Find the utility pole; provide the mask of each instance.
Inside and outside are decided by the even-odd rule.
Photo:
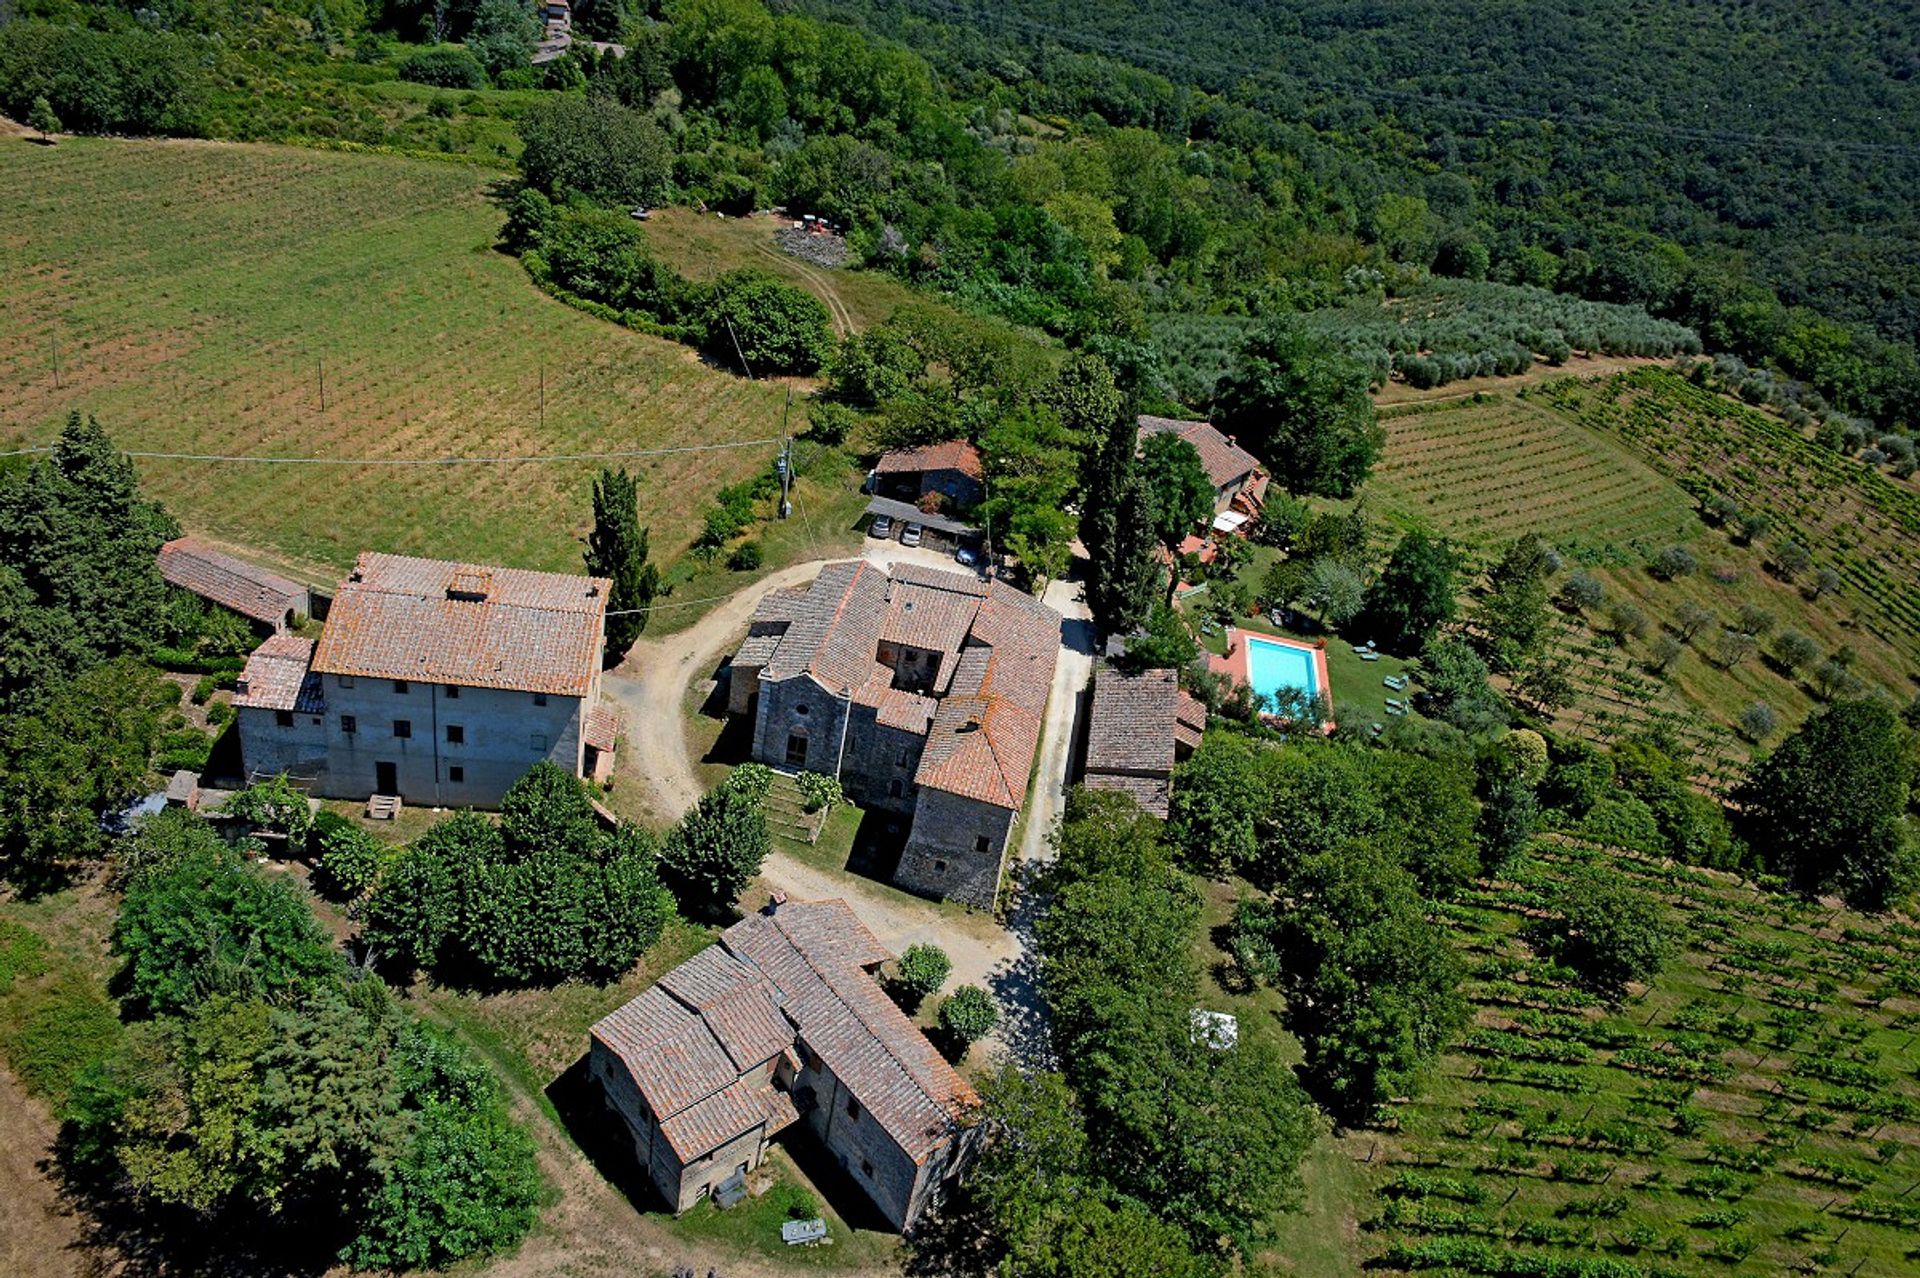
[[[324,377],[324,359],[318,359],[317,364],[320,410],[323,414],[326,410],[325,388]]]
[[[539,421],[542,432],[544,428],[544,360],[540,365],[539,390]]]
[[[781,486],[781,498],[778,516],[783,520],[790,517],[791,510],[790,491],[792,466],[791,457],[791,442],[788,432],[788,425],[793,392],[789,386],[782,420],[781,433],[781,447],[777,465]]]
[[[52,339],[52,349],[53,369],[56,391],[62,387],[57,334]]]

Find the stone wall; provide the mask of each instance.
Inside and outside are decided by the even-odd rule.
[[[849,797],[859,805],[904,815],[913,812],[918,790],[913,781],[926,741],[923,735],[877,724],[874,708],[855,705],[841,772],[842,785]]]
[[[942,791],[922,789],[917,803],[912,827],[895,879],[897,885],[922,895],[952,899],[989,910],[995,903],[1003,858],[1015,815],[1014,811]]]
[[[821,687],[810,675],[802,675],[775,682],[761,681],[755,724],[754,760],[776,767],[790,767],[835,776],[842,748],[847,704]],[[789,738],[797,734],[805,740],[803,756],[790,760],[788,753]]]
[[[917,1204],[925,1205],[921,1182],[926,1170],[913,1162],[873,1116],[847,1090],[837,1077],[809,1051],[797,1080],[796,1093],[804,1096],[810,1087],[814,1106],[803,1118],[811,1132],[896,1229],[903,1231],[912,1224]]]

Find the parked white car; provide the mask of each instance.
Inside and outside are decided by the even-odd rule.
[[[971,567],[977,565],[979,561],[979,554],[971,548],[963,546],[956,549],[955,556],[956,561],[962,565]]]
[[[909,522],[905,527],[900,538],[901,544],[908,547],[915,547],[920,546],[924,530],[923,526],[917,523]]]
[[[873,520],[869,528],[869,535],[886,540],[891,537],[893,529],[893,519],[886,515],[880,515]]]

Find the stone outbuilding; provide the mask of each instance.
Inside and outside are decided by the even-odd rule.
[[[180,537],[162,544],[157,554],[157,565],[163,580],[244,617],[271,631],[283,631],[292,627],[297,619],[311,615],[314,606],[308,587],[285,576],[262,569],[192,537]]]
[[[1152,670],[1130,675],[1108,668],[1094,680],[1083,782],[1088,788],[1126,793],[1144,810],[1164,820],[1169,812],[1174,768],[1198,747],[1207,722],[1207,708],[1179,686],[1175,670]]]
[[[978,448],[966,440],[953,440],[911,448],[891,450],[881,455],[874,469],[876,494],[915,504],[935,493],[948,507],[966,509],[980,502],[984,493],[984,463]]]
[[[610,1108],[627,1128],[635,1158],[676,1214],[759,1166],[776,1134],[800,1126],[827,1151],[895,1229],[905,1231],[939,1198],[972,1153],[979,1097],[884,993],[873,973],[890,956],[844,902],[776,902],[726,930],[718,942],[666,974],[652,987],[596,1024],[590,1033],[589,1068]]]
[[[829,564],[808,587],[774,593],[763,599],[731,664],[729,703],[736,713],[753,714],[753,758],[770,766],[832,774],[859,804],[912,819],[894,882],[915,892],[989,907],[994,903],[1009,833],[1022,806],[1062,640],[1060,615],[1017,589],[972,575],[900,563],[889,574],[864,561]]]

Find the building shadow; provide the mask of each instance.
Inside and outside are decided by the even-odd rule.
[[[591,1075],[588,1056],[584,1054],[545,1088],[545,1093],[573,1141],[601,1177],[625,1197],[636,1212],[659,1213],[670,1209],[637,1159],[624,1122],[607,1104],[601,1088]]]
[[[1029,863],[1016,868],[1012,908],[1007,919],[1007,926],[1022,942],[1015,962],[988,975],[987,985],[1000,1009],[999,1038],[1011,1060],[1027,1071],[1054,1069],[1055,1064],[1040,983],[1040,956],[1034,928],[1044,904],[1031,880],[1036,868]]]
[[[802,1122],[797,1122],[775,1137],[773,1142],[784,1150],[804,1179],[832,1208],[850,1229],[893,1233],[893,1227],[852,1176]]]
[[[1068,618],[1062,622],[1062,644],[1069,650],[1082,655],[1092,656],[1096,653],[1098,638],[1096,627],[1090,619]]]
[[[912,819],[903,815],[870,808],[863,811],[862,819],[856,831],[844,868],[848,873],[890,884],[897,872],[906,844]]]

